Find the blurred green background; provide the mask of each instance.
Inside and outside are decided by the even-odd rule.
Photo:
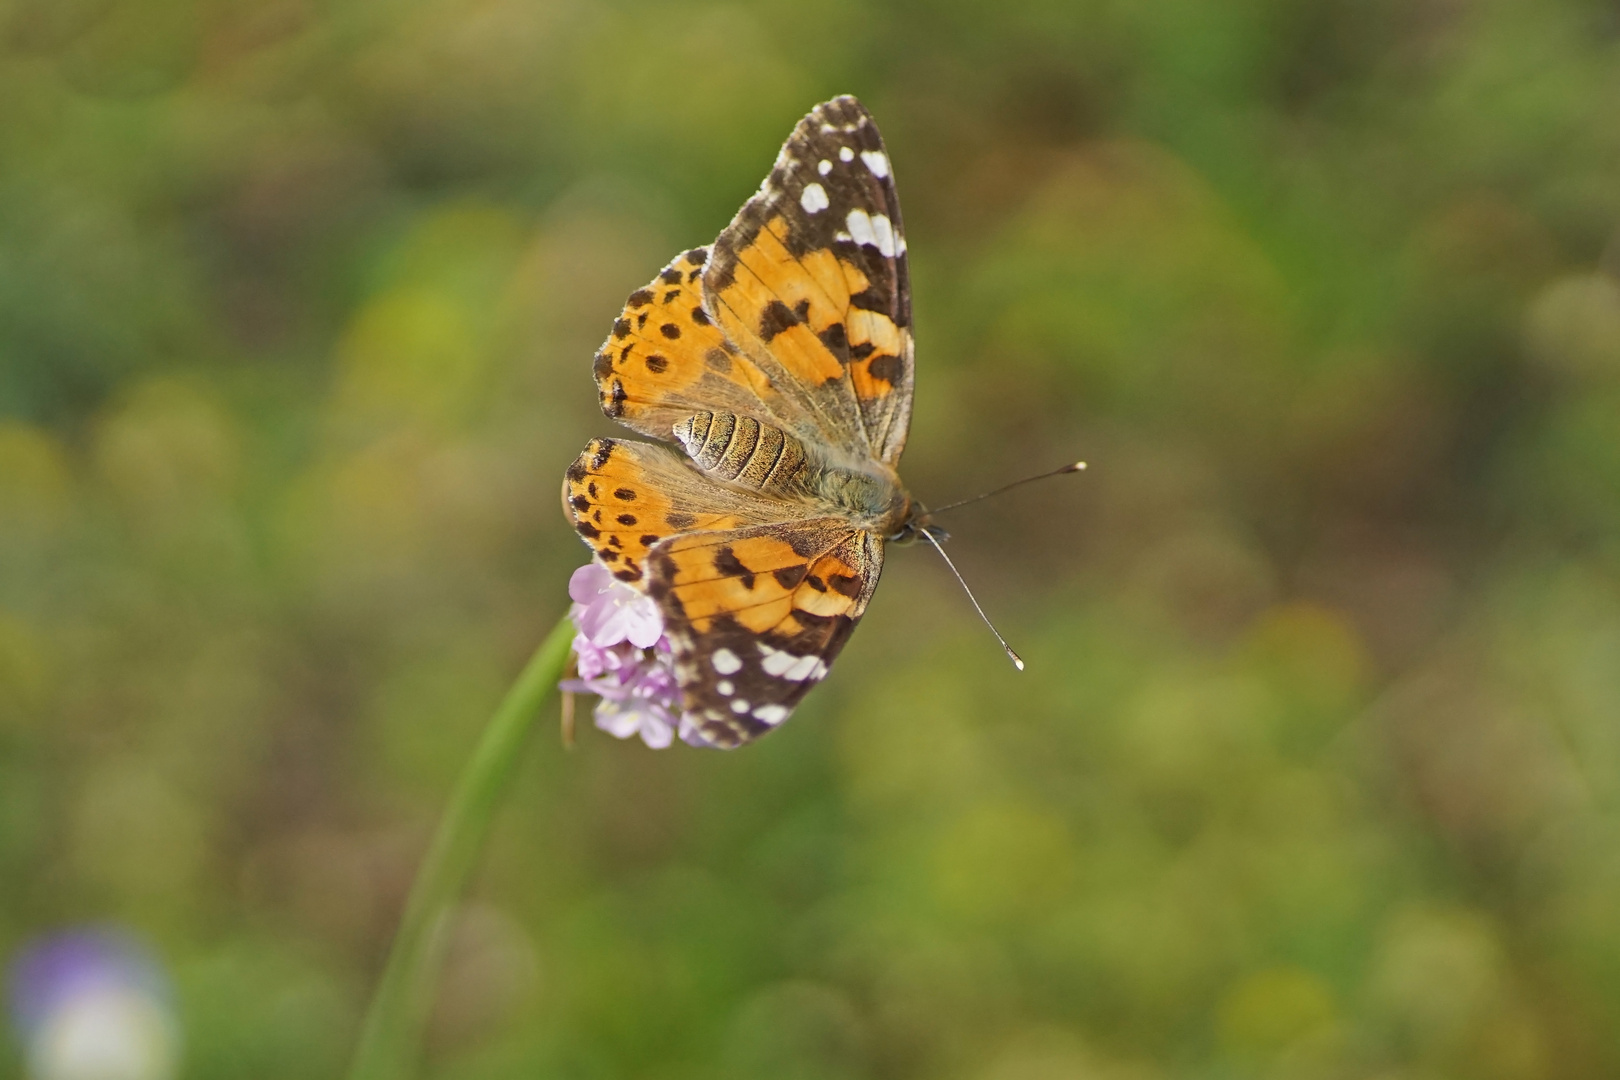
[[[1310,0],[729,4],[577,0],[2,0],[0,26],[0,951],[63,924],[111,921],[151,940],[176,979],[188,1078],[336,1077],[342,1070],[417,859],[485,716],[564,605],[567,574],[586,554],[558,510],[559,475],[588,437],[616,430],[596,409],[589,360],[624,298],[677,250],[710,240],[763,177],[782,139],[811,104],[842,91],[861,95],[884,128],[904,201],[915,285],[919,377],[906,479],[934,503],[1083,456],[1092,470],[960,512],[952,552],[1030,668],[1017,676],[930,551],[901,550],[836,672],[778,735],[732,755],[619,743],[587,726],[571,754],[543,724],[456,930],[425,1069],[433,1078],[1019,1080],[1287,1077],[1520,1080],[1620,1076],[1620,286],[1620,7],[1595,0]]]

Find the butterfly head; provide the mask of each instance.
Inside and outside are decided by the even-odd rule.
[[[930,513],[917,501],[908,497],[905,510],[897,527],[885,537],[887,542],[902,545],[912,544],[927,538],[939,543],[949,539],[949,534],[941,527],[932,523]]]

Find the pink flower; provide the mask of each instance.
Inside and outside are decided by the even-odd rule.
[[[674,671],[671,645],[664,635],[661,615],[652,599],[614,578],[605,567],[593,561],[573,572],[568,590],[574,602],[569,613],[578,631],[573,644],[580,678],[563,681],[561,689],[600,696],[594,712],[596,726],[620,739],[639,734],[648,747],[660,749],[670,746],[677,734],[691,745],[710,746],[682,711],[682,699]]]
[[[570,579],[569,594],[576,605],[571,613],[581,634],[595,646],[604,648],[627,641],[638,648],[649,648],[657,643],[663,632],[661,617],[652,599],[616,579],[606,567],[593,561],[575,571]]]

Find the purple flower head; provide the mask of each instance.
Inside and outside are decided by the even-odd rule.
[[[594,646],[604,649],[627,641],[637,648],[650,648],[658,642],[663,632],[662,621],[654,600],[614,578],[607,568],[593,561],[575,571],[570,580],[569,593],[575,605],[571,612],[579,632]]]
[[[129,937],[109,931],[77,931],[52,936],[28,945],[10,967],[10,998],[12,1019],[28,1051],[30,1074],[43,1080],[88,1076],[115,1076],[143,1080],[163,1080],[174,1075],[178,1054],[178,1033],[172,1012],[171,995],[164,973],[150,953]]]
[[[577,569],[570,579],[571,617],[578,631],[573,644],[580,678],[563,681],[561,689],[600,696],[594,712],[596,726],[621,739],[639,735],[649,748],[660,749],[670,746],[677,734],[690,745],[709,746],[682,710],[682,698],[674,671],[672,646],[663,632],[662,619],[654,600],[614,578],[606,568],[594,562]]]

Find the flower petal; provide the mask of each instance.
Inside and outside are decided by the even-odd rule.
[[[644,715],[640,727],[641,738],[648,747],[654,749],[665,749],[673,743],[674,731],[670,724],[650,713]]]
[[[605,566],[593,561],[576,569],[571,576],[568,589],[570,598],[579,604],[588,605],[596,601],[602,593],[608,590],[617,583]]]

